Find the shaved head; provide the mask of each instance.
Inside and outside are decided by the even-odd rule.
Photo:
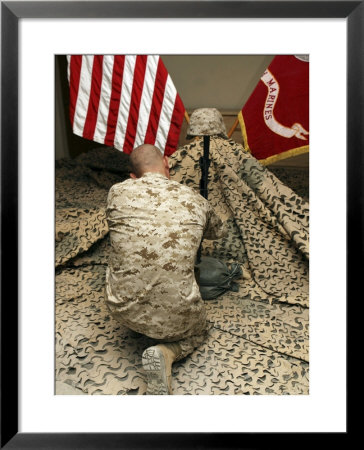
[[[148,144],[144,144],[140,146],[135,148],[130,155],[130,162],[132,166],[132,171],[131,178],[137,178],[141,177],[144,173],[149,172],[154,172],[163,174],[169,177],[169,169],[167,173],[165,172],[168,167],[168,160],[166,156],[164,156],[158,148],[152,145]]]

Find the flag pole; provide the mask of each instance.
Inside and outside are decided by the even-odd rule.
[[[238,117],[237,117],[233,125],[228,133],[228,137],[229,139],[235,130],[239,122],[239,121]]]

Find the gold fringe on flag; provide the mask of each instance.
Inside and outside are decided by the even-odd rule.
[[[268,165],[278,161],[282,160],[309,152],[309,145],[296,148],[268,157],[264,159],[258,161],[263,165]],[[243,116],[242,111],[239,111],[238,117],[242,133],[243,141],[244,148],[251,153],[251,151],[249,147],[247,134],[244,120]]]

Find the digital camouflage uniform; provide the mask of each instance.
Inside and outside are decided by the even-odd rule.
[[[222,221],[212,210],[207,200],[192,189],[157,173],[146,173],[140,178],[127,180],[112,187],[109,192],[107,204],[107,215],[112,249],[106,274],[106,300],[109,308],[114,316],[130,329],[153,338],[167,342],[179,341],[182,351],[178,359],[183,358],[204,341],[207,332],[206,313],[194,275],[195,258],[202,236],[207,239],[221,238],[224,233]]]

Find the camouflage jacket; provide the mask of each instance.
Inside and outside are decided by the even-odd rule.
[[[119,320],[131,329],[157,339],[173,338],[186,333],[205,317],[205,308],[194,275],[195,258],[202,237],[209,239],[221,238],[225,231],[222,221],[213,211],[208,201],[192,189],[157,173],[147,173],[138,179],[130,179],[112,186],[108,194],[107,207],[107,217],[112,248],[106,275],[106,300],[110,310]]]

